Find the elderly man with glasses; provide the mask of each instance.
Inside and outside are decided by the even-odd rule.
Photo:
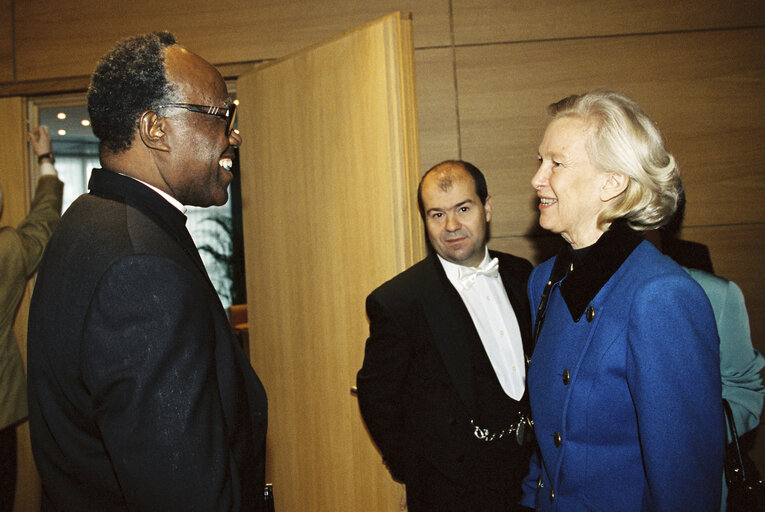
[[[43,510],[153,510],[213,511],[266,510],[263,498],[267,412],[265,392],[230,327],[226,315],[185,225],[184,205],[219,206],[227,202],[234,149],[242,140],[234,128],[235,108],[221,76],[213,66],[177,43],[171,33],[154,33],[123,40],[97,64],[88,93],[88,106],[94,133],[99,138],[102,169],[93,170],[88,193],[77,199],[65,215],[45,254],[32,299],[29,329],[29,392],[32,445],[43,486]]]

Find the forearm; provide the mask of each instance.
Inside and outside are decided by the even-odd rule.
[[[17,228],[17,232],[20,238],[24,257],[24,267],[28,275],[34,272],[41,258],[45,247],[60,219],[63,189],[63,184],[56,176],[46,177],[39,178],[34,198],[28,215]]]

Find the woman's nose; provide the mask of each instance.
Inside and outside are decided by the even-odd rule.
[[[531,180],[531,184],[534,189],[538,190],[542,188],[545,184],[547,177],[547,173],[545,169],[544,163],[542,163],[534,175]]]

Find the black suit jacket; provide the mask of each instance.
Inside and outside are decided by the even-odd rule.
[[[469,313],[457,291],[449,281],[438,258],[433,254],[376,289],[367,299],[366,305],[370,323],[370,335],[367,341],[363,365],[357,376],[358,399],[363,418],[389,469],[396,480],[407,483],[428,463],[453,482],[470,482],[472,473],[481,466],[479,441],[475,439],[470,421],[477,413],[476,378],[470,345],[482,344]],[[530,354],[530,315],[525,292],[527,279],[532,267],[528,261],[503,253],[490,252],[499,259],[500,275],[519,323],[526,353]],[[527,466],[527,458],[519,453],[519,460],[506,462],[519,465],[518,486]]]
[[[185,216],[156,193],[135,180],[107,170],[93,170],[89,194],[79,197],[63,217],[42,261],[30,308],[28,341],[30,425],[33,451],[42,482],[44,510],[155,511],[261,510],[264,481],[264,451],[267,417],[265,391],[242,351],[185,226]]]

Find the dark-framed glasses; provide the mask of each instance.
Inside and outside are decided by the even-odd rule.
[[[173,107],[185,109],[193,112],[216,116],[227,120],[226,133],[229,136],[233,130],[236,117],[236,102],[227,107],[222,107],[185,103],[170,103],[154,107],[158,109],[160,108]]]

